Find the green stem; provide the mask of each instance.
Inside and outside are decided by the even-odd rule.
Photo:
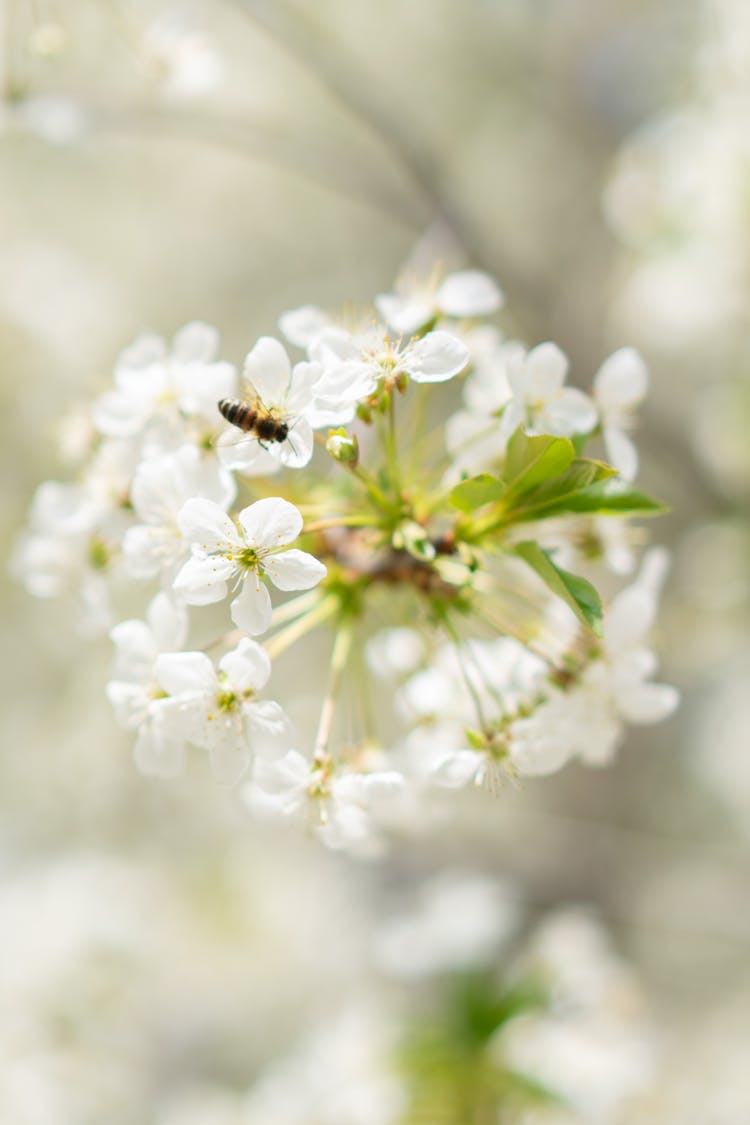
[[[328,759],[328,747],[336,703],[339,695],[353,637],[354,627],[354,620],[348,617],[342,623],[336,637],[332,651],[328,687],[321,711],[314,752],[314,763],[319,766]]]
[[[304,534],[316,532],[332,528],[343,527],[364,527],[373,526],[373,520],[371,516],[367,515],[358,515],[354,514],[349,516],[339,516],[322,519],[307,524],[304,528]]]
[[[388,410],[385,431],[385,441],[389,475],[391,485],[397,506],[401,504],[401,490],[397,446],[395,408],[395,389],[391,388],[388,394]]]
[[[393,504],[385,494],[372,479],[370,475],[359,466],[350,470],[356,478],[361,481],[375,506],[390,517],[393,511]]]
[[[303,636],[335,614],[339,604],[338,600],[335,596],[331,595],[322,599],[316,606],[303,616],[295,620],[291,624],[269,639],[265,644],[266,651],[272,660],[277,658],[288,648]]]
[[[467,668],[461,639],[454,625],[445,613],[442,619],[445,627],[456,649],[456,654],[463,680],[473,703],[481,730],[487,730],[489,725],[483,709],[479,695],[472,681]]]
[[[320,591],[313,588],[274,608],[272,615],[272,628],[279,628],[314,608],[320,599]]]

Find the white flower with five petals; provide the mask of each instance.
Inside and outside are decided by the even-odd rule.
[[[155,430],[159,439],[159,451],[164,452],[176,436],[185,441],[185,421],[191,419],[200,426],[215,430],[218,420],[215,402],[224,397],[232,397],[236,390],[236,374],[234,366],[215,358],[218,347],[218,334],[214,328],[204,323],[192,322],[177,332],[170,351],[161,337],[149,334],[141,336],[120,355],[114,374],[115,389],[103,393],[94,404],[92,416],[95,427],[104,435],[122,438],[142,438]]]
[[[312,410],[314,388],[324,371],[317,363],[301,362],[293,367],[282,344],[273,337],[261,337],[245,359],[243,376],[248,386],[248,401],[257,403],[258,409],[288,426],[288,435],[284,441],[263,443],[251,435],[239,436],[236,428],[222,436],[218,449],[219,458],[226,467],[247,474],[275,472],[280,466],[300,468],[308,464],[313,453],[313,431],[308,415]]]
[[[345,424],[353,415],[356,402],[372,394],[382,379],[394,380],[401,374],[418,383],[434,383],[447,381],[462,371],[469,360],[469,351],[465,344],[453,334],[442,330],[429,332],[418,340],[393,338],[384,326],[376,325],[363,332],[351,333],[336,327],[324,328],[311,344],[309,351],[311,358],[321,364],[325,373],[315,387],[315,396],[318,413],[312,425]]]
[[[395,331],[408,335],[415,333],[440,317],[471,318],[490,315],[502,307],[503,296],[495,281],[485,272],[474,270],[465,270],[451,273],[440,282],[437,275],[424,284],[405,276],[397,282],[394,293],[378,295],[375,299],[375,304],[380,314]]]
[[[167,698],[155,676],[155,664],[161,653],[179,651],[187,637],[187,616],[184,605],[162,592],[153,599],[148,608],[145,620],[129,620],[120,623],[109,632],[115,648],[115,660],[111,679],[107,685],[107,695],[114,708],[116,720],[123,728],[137,731],[134,755],[137,766],[144,773],[167,777],[176,775],[181,771],[184,757],[183,716],[179,705]]]
[[[209,752],[213,771],[218,780],[228,783],[236,782],[248,764],[253,740],[278,739],[289,731],[289,721],[279,704],[271,700],[259,701],[254,698],[270,678],[271,664],[268,655],[257,642],[244,637],[236,647],[221,658],[217,669],[207,655],[201,652],[180,652],[164,654],[157,658],[154,671],[157,682],[172,702],[180,709],[182,733],[186,741]]]
[[[220,601],[225,597],[232,581],[242,589],[231,604],[232,619],[239,628],[250,634],[262,634],[270,624],[272,611],[270,595],[262,579],[266,577],[279,589],[287,591],[313,588],[326,575],[326,567],[309,553],[287,547],[302,532],[303,520],[297,508],[284,499],[273,497],[260,500],[240,511],[237,525],[217,504],[205,499],[189,499],[178,516],[178,524],[184,539],[192,544],[193,555],[184,565],[175,579],[174,587],[191,605],[205,605]]]
[[[176,452],[142,461],[137,470],[130,491],[130,499],[140,522],[126,531],[123,543],[124,560],[129,573],[136,578],[151,578],[161,573],[170,578],[174,576],[176,567],[185,559],[189,549],[179,530],[176,518],[186,501],[192,498],[207,498],[226,510],[235,498],[236,484],[231,474],[211,459],[205,459],[194,445],[185,445]]]
[[[382,848],[380,829],[403,799],[405,782],[402,774],[393,770],[374,771],[369,773],[333,772],[331,765],[313,762],[296,750],[290,750],[281,757],[258,755],[254,760],[253,777],[245,792],[246,801],[255,812],[270,819],[283,819],[314,830],[329,848],[354,851],[364,855],[376,855]]]
[[[507,439],[521,424],[529,434],[543,433],[567,437],[590,432],[597,423],[597,409],[588,395],[577,389],[563,386],[569,365],[566,356],[555,344],[548,342],[536,346],[527,353],[518,352],[508,359],[507,374],[513,396],[503,412],[501,427],[502,438]]]

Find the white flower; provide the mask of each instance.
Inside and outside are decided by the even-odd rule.
[[[176,775],[182,768],[184,752],[184,717],[180,705],[167,698],[156,677],[155,666],[160,654],[181,649],[187,635],[187,615],[183,606],[165,593],[160,593],[151,602],[144,621],[131,620],[120,623],[111,630],[110,635],[116,650],[112,678],[107,685],[107,694],[113,706],[118,723],[126,729],[137,730],[137,736],[134,752],[136,763],[142,772],[167,777]]]
[[[414,672],[425,655],[425,645],[420,635],[412,629],[404,626],[380,630],[367,642],[366,651],[367,662],[374,673],[384,678],[394,677]]]
[[[416,900],[407,912],[386,920],[376,931],[373,944],[375,959],[380,968],[392,975],[404,979],[417,978],[441,972],[465,971],[488,964],[497,959],[498,947],[514,932],[519,920],[518,903],[510,888],[499,881],[465,871],[445,871],[417,890]]]
[[[568,368],[567,358],[555,344],[548,342],[537,346],[527,353],[513,355],[508,362],[507,373],[513,396],[503,413],[501,430],[506,440],[521,424],[530,433],[545,433],[563,437],[588,432],[596,426],[597,416],[596,409],[590,398],[580,390],[563,386]]]
[[[665,553],[651,550],[646,556],[639,576],[633,584],[616,596],[606,616],[600,655],[585,667],[578,682],[567,691],[551,691],[548,699],[529,716],[512,723],[510,734],[510,754],[513,765],[523,776],[556,772],[574,756],[590,765],[608,765],[624,737],[624,723],[651,724],[668,717],[678,705],[679,695],[673,686],[649,682],[656,669],[656,656],[644,643],[656,614],[658,592],[666,565]]]
[[[375,302],[378,311],[383,318],[396,332],[408,335],[415,333],[440,317],[469,318],[490,315],[502,306],[503,296],[495,281],[484,272],[473,270],[452,272],[439,284],[436,276],[424,284],[406,277],[397,282],[394,293],[377,295]]]
[[[245,1097],[242,1114],[231,1125],[392,1125],[404,1119],[408,1093],[394,1067],[395,1039],[392,1023],[384,1014],[371,1010],[367,998],[359,996],[346,1011],[327,1011],[324,1022],[287,1056],[278,1057],[262,1072]],[[214,1125],[201,1118],[200,1125]]]
[[[146,30],[143,40],[143,64],[148,76],[156,83],[166,97],[177,100],[198,96],[209,92],[220,83],[222,75],[222,63],[219,55],[199,32],[184,26],[176,19],[167,16],[156,20]]]
[[[281,818],[315,830],[327,846],[336,849],[352,850],[364,855],[376,855],[383,847],[378,828],[390,811],[389,806],[403,794],[404,777],[396,771],[381,771],[368,773],[334,772],[330,763],[319,764],[309,760],[297,750],[290,750],[281,759],[260,755],[255,759],[252,784],[246,790],[246,799],[251,809],[262,815]]]
[[[160,573],[173,577],[176,566],[184,559],[189,550],[178,528],[177,517],[186,502],[192,498],[207,498],[226,510],[236,496],[236,485],[230,473],[210,459],[203,457],[195,446],[187,445],[175,452],[141,462],[132,483],[130,497],[140,523],[128,529],[123,540],[124,559],[130,574],[137,578],[150,578]]]
[[[145,437],[154,429],[162,443],[159,452],[165,451],[165,444],[176,436],[185,441],[185,419],[192,420],[212,433],[217,430],[220,419],[215,404],[222,398],[236,396],[236,372],[232,365],[215,359],[218,342],[217,331],[207,324],[196,322],[187,325],[178,332],[169,353],[162,338],[154,335],[143,335],[120,355],[114,374],[115,390],[104,392],[94,404],[93,421],[100,433],[114,437]]]
[[[278,324],[283,334],[289,342],[300,348],[308,349],[324,328],[332,325],[331,318],[318,306],[306,305],[296,309],[290,310],[282,314],[279,318]]]
[[[652,1086],[656,1047],[644,1014],[643,996],[627,967],[616,959],[600,923],[581,908],[561,911],[544,920],[538,931],[530,936],[520,971],[545,985],[554,1002],[507,1022],[494,1037],[488,1050],[557,1095],[570,1111],[562,1119],[588,1125],[612,1125],[629,1117],[626,1107]]]
[[[499,701],[510,712],[536,695],[547,671],[547,664],[512,638],[503,637],[493,641],[473,640],[462,645],[460,655],[454,645],[446,644],[437,653],[429,666],[419,671],[404,684],[398,695],[398,704],[405,715],[422,721],[427,720],[469,725],[477,725],[475,703],[478,699],[485,717],[494,718],[500,714]]]
[[[416,382],[444,382],[463,370],[469,360],[469,352],[465,344],[453,334],[445,331],[433,331],[416,340],[393,339],[382,325],[376,325],[364,332],[350,333],[340,328],[326,328],[318,335],[310,349],[310,355],[324,367],[326,373],[316,388],[316,398],[330,400],[329,405],[335,409],[337,395],[343,397],[348,405],[373,393],[381,379],[395,379],[403,373]],[[351,418],[341,416],[342,423]]]
[[[281,590],[310,589],[326,575],[326,567],[311,555],[298,549],[285,550],[286,546],[300,535],[303,524],[302,518],[295,506],[280,498],[265,498],[239,512],[239,527],[216,503],[202,499],[190,499],[178,515],[178,524],[184,538],[193,545],[193,557],[186,562],[175,579],[174,586],[191,605],[206,605],[222,600],[228,592],[228,583],[233,579],[243,588],[231,604],[232,619],[239,628],[251,634],[263,633],[271,623],[271,597],[261,579],[266,576]]]
[[[40,485],[33,500],[28,527],[17,540],[11,559],[11,571],[35,597],[50,598],[72,593],[78,603],[77,623],[82,632],[93,635],[108,627],[111,622],[107,577],[118,554],[122,528],[109,509],[98,501],[84,485],[48,481]]]
[[[602,365],[593,380],[593,394],[599,413],[608,458],[624,479],[631,481],[637,476],[638,462],[638,452],[626,432],[632,426],[636,409],[646,395],[648,386],[648,372],[642,357],[635,349],[627,347],[614,352]]]
[[[242,374],[260,408],[288,426],[289,433],[285,441],[263,443],[251,436],[240,437],[237,430],[230,431],[225,440],[229,443],[219,445],[219,457],[225,466],[241,472],[250,473],[275,471],[281,465],[299,469],[309,463],[313,450],[313,433],[308,415],[312,412],[314,387],[324,371],[316,363],[302,362],[292,367],[284,347],[274,337],[261,337],[246,358]]]
[[[254,697],[270,678],[271,664],[266,653],[257,642],[244,637],[236,647],[221,658],[217,670],[207,655],[201,652],[178,652],[157,656],[154,669],[158,684],[180,710],[182,734],[187,741],[209,751],[213,771],[218,780],[229,783],[235,782],[248,765],[252,736],[275,738],[287,732],[288,721],[281,707],[273,701],[256,701]]]

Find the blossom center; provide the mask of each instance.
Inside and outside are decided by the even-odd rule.
[[[258,552],[254,547],[244,547],[233,557],[240,568],[247,569],[257,569],[260,560]]]
[[[217,710],[225,712],[230,712],[235,709],[239,701],[237,693],[230,690],[224,690],[217,695],[216,700]]]

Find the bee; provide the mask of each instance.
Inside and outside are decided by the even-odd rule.
[[[265,443],[282,443],[288,439],[290,428],[286,420],[278,417],[264,406],[259,398],[256,396],[248,401],[222,399],[217,404],[220,412],[227,421],[248,435],[256,438],[262,447],[266,448]]]

